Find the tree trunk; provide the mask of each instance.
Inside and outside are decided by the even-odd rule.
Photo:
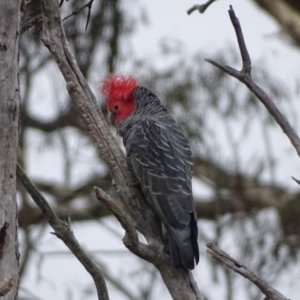
[[[19,258],[17,232],[17,214],[16,191],[16,169],[17,155],[18,133],[18,126],[19,104],[20,100],[18,76],[19,40],[19,32],[21,19],[22,5],[22,0],[1,0],[0,3],[0,295],[1,299],[10,300],[17,299],[17,295],[19,279],[18,272],[18,264]]]

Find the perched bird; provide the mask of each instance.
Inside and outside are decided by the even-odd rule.
[[[109,75],[102,84],[100,90],[105,97],[108,110],[111,115],[118,132],[122,137],[128,159],[134,174],[143,191],[145,198],[149,201],[165,228],[167,235],[169,252],[174,266],[192,270],[199,261],[198,233],[191,182],[192,178],[192,154],[187,140],[180,127],[162,104],[158,97],[145,87],[139,85],[138,81],[132,77]]]

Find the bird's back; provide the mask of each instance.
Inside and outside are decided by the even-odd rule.
[[[123,127],[119,128],[119,132],[123,137],[125,148],[134,173],[144,192],[146,199],[150,202],[158,216],[165,226],[168,236],[170,252],[173,262],[176,266],[188,269],[193,269],[195,262],[199,262],[199,252],[197,240],[198,233],[193,199],[191,182],[192,178],[192,154],[188,143],[181,129],[172,116],[171,116],[164,107],[159,109],[159,114],[153,114],[153,108],[151,114],[146,114],[142,115],[136,114],[131,117]]]

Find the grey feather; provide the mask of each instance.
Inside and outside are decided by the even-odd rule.
[[[118,124],[118,132],[123,138],[124,145],[132,168],[135,175],[142,188],[146,198],[151,204],[156,213],[165,226],[168,235],[170,252],[173,263],[177,267],[181,267],[185,269],[193,269],[199,260],[199,252],[197,240],[198,233],[191,182],[192,178],[192,154],[188,143],[180,127],[155,95],[147,89],[143,87],[137,87],[134,91],[134,95],[136,106],[135,111],[125,120]]]

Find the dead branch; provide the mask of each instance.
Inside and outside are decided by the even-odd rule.
[[[61,221],[53,211],[47,201],[39,191],[28,177],[24,171],[18,163],[17,168],[17,176],[40,209],[42,210],[50,225],[54,230],[54,234],[60,239],[61,239],[74,255],[81,263],[92,277],[95,283],[99,300],[109,300],[108,292],[104,278],[101,270],[93,261],[81,247],[75,237],[71,228],[71,221],[69,216],[67,216],[67,220],[65,222]]]
[[[247,86],[251,92],[255,94],[256,96],[263,104],[287,136],[297,152],[298,156],[300,156],[300,140],[297,134],[293,128],[285,117],[280,111],[270,97],[256,84],[252,78],[251,71],[251,60],[245,42],[239,20],[236,16],[232,6],[230,6],[229,13],[230,18],[236,34],[241,55],[243,64],[241,72],[231,67],[222,65],[210,59],[204,59],[208,62],[217,67],[226,73],[236,78]]]
[[[211,255],[211,257],[220,262],[226,265],[226,267],[241,275],[250,281],[257,286],[266,297],[265,299],[276,300],[288,300],[288,299],[262,279],[257,276],[246,267],[238,261],[233,258],[228,254],[220,249],[212,242],[206,244],[207,248],[207,252]]]

